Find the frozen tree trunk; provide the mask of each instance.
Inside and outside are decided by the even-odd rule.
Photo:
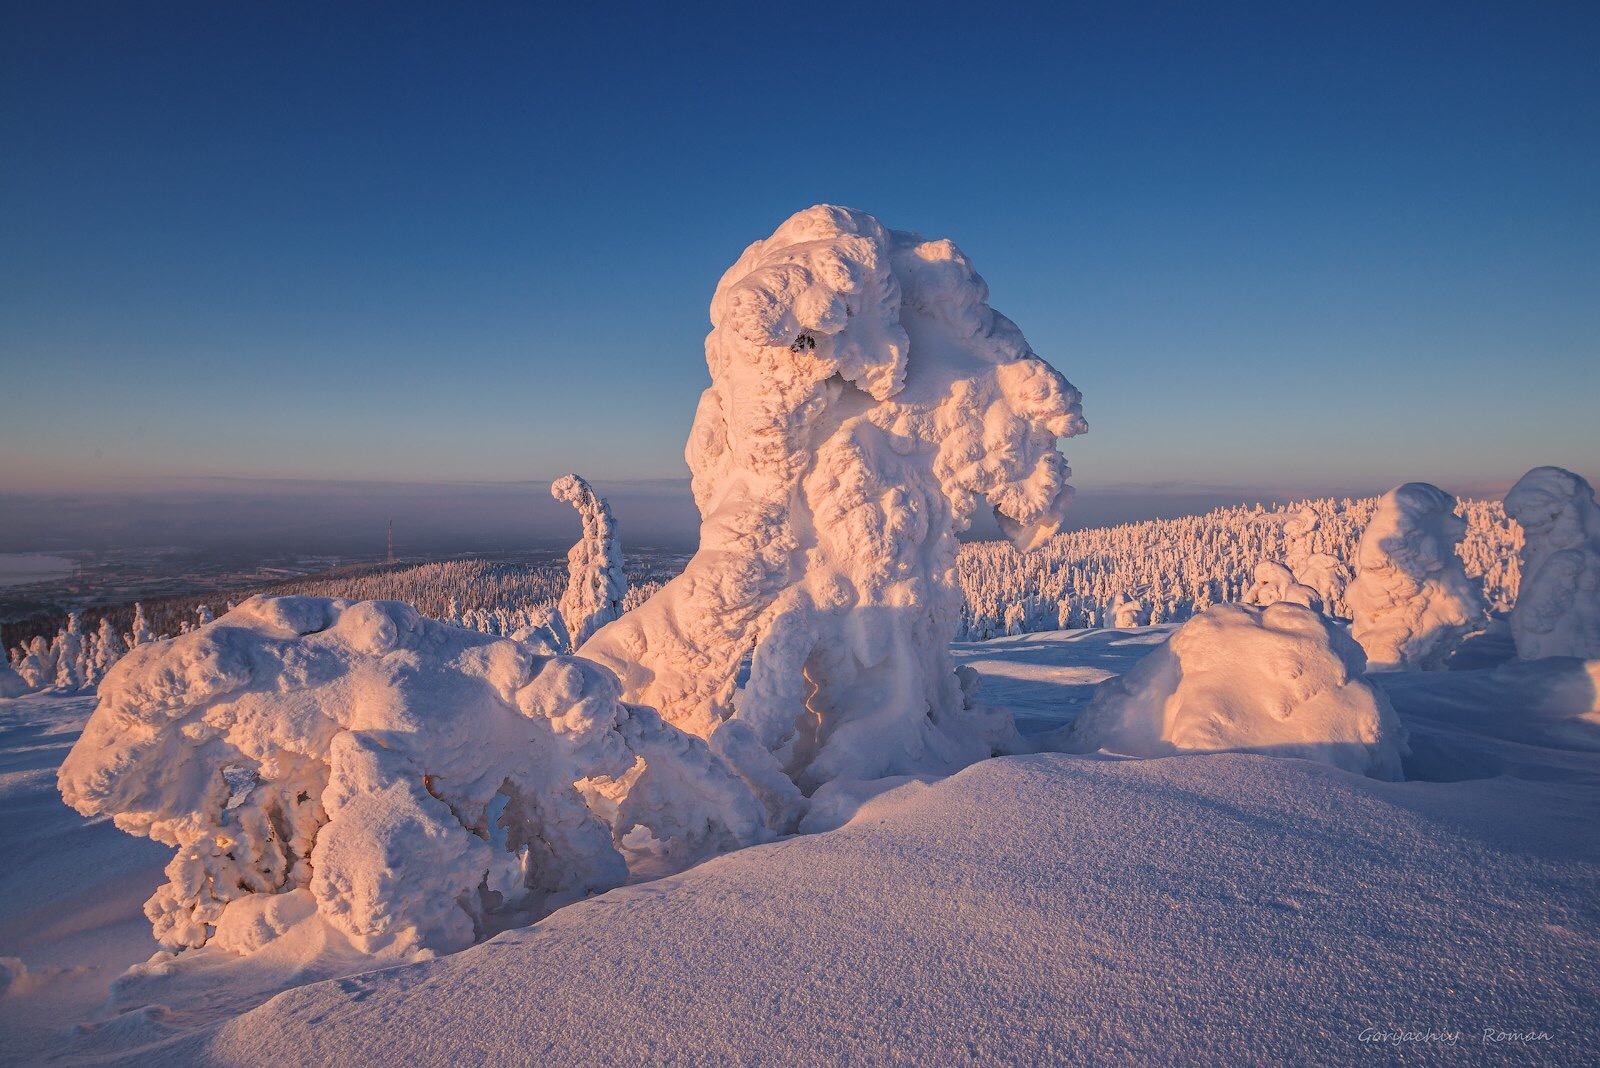
[[[569,574],[568,585],[559,603],[559,610],[572,649],[579,647],[597,630],[620,616],[627,589],[622,553],[615,520],[606,501],[596,495],[589,484],[576,474],[569,474],[555,481],[550,488],[553,498],[569,503],[578,511],[582,524],[582,535],[568,552]]]
[[[1072,493],[1056,439],[1085,431],[1078,391],[1032,351],[1016,326],[987,305],[987,287],[955,245],[889,229],[861,212],[821,205],[793,216],[768,239],[751,245],[722,279],[713,299],[706,355],[713,383],[700,401],[686,452],[702,522],[699,549],[683,573],[643,605],[596,633],[579,651],[619,673],[627,700],[656,706],[671,723],[748,754],[759,747],[773,754],[782,772],[807,791],[828,780],[950,770],[1018,743],[1008,715],[979,706],[963,691],[947,648],[958,622],[962,597],[954,573],[957,538],[982,500],[992,506],[1013,543],[1028,548],[1057,530]],[[748,655],[749,683],[735,685]]]
[[[1518,655],[1525,659],[1566,656],[1600,659],[1600,507],[1588,482],[1570,471],[1548,466],[1533,469],[1521,478],[1503,500],[1508,515],[1523,527],[1526,539],[1522,552],[1522,573],[1517,600],[1509,616]]]
[[[1384,495],[1356,550],[1357,575],[1345,594],[1352,616],[1351,633],[1364,649],[1373,670],[1439,669],[1465,636],[1483,626],[1488,613],[1479,585],[1468,579],[1456,549],[1466,530],[1466,521],[1454,513],[1455,498],[1429,483],[1407,483]]]

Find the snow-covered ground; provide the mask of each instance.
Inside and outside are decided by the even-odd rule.
[[[55,773],[93,701],[31,696],[0,703],[0,956],[21,959],[0,1002],[0,1056],[8,1063],[246,1064],[761,1063],[1370,1063],[1591,1063],[1600,1026],[1600,730],[1594,662],[1514,662],[1504,627],[1463,647],[1452,671],[1374,675],[1410,733],[1405,782],[1383,782],[1301,760],[1228,753],[1137,760],[1046,754],[985,760],[939,782],[906,781],[864,802],[842,828],[733,852],[669,878],[610,891],[460,953],[412,965],[310,982],[362,964],[323,955],[314,974],[297,974],[295,950],[206,969],[145,968],[135,981],[112,982],[156,951],[140,904],[161,882],[168,849],[75,815],[56,794]],[[1171,631],[1170,627],[1033,634],[953,647],[956,660],[983,674],[982,699],[1011,707],[1027,736],[1059,728],[1087,703],[1097,683],[1121,674]]]

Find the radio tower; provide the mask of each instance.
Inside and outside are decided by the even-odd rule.
[[[391,565],[395,563],[393,540],[393,521],[391,517],[388,523],[387,557],[386,562]]]

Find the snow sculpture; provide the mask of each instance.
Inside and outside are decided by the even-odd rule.
[[[1244,597],[1245,604],[1265,607],[1275,603],[1286,602],[1300,605],[1321,612],[1324,603],[1317,591],[1296,581],[1294,573],[1283,564],[1268,559],[1257,563],[1254,572],[1254,584]]]
[[[1456,499],[1430,483],[1406,483],[1384,494],[1356,549],[1356,576],[1344,596],[1352,615],[1351,634],[1363,647],[1373,670],[1440,669],[1462,639],[1483,625],[1488,613],[1479,586],[1467,578],[1456,548],[1466,530],[1466,522],[1454,513]]]
[[[317,916],[365,952],[389,956],[459,949],[505,922],[529,922],[555,906],[625,881],[630,857],[653,874],[762,838],[761,808],[748,789],[702,742],[665,725],[652,710],[623,705],[611,675],[580,659],[538,656],[515,642],[438,624],[397,603],[256,596],[216,622],[169,641],[141,644],[121,660],[102,683],[100,704],[58,774],[62,797],[84,815],[112,814],[118,828],[177,847],[164,884],[145,906],[157,939],[169,949],[200,946],[216,931],[223,948],[254,948],[284,925]]]
[[[1384,693],[1362,677],[1366,660],[1359,646],[1336,624],[1306,606],[1278,603],[1259,608],[1224,603],[1197,615],[1124,675],[1102,684],[1076,721],[1048,738],[1047,747],[1069,752],[1105,751],[1136,757],[1156,757],[1188,752],[1241,750],[1314,760],[1379,779],[1398,780],[1406,748],[1403,729]]]
[[[1078,391],[1032,351],[1016,326],[987,305],[987,287],[955,245],[885,228],[869,214],[820,205],[799,213],[745,251],[716,287],[705,351],[713,383],[701,398],[686,451],[702,521],[699,549],[684,572],[643,605],[597,632],[579,651],[619,673],[627,699],[657,707],[669,721],[707,738],[733,717],[717,744],[726,751],[765,749],[806,792],[825,781],[955,769],[1017,743],[1009,717],[976,704],[960,684],[947,648],[957,626],[961,600],[953,572],[958,532],[966,528],[981,498],[991,504],[1013,543],[1027,549],[1057,530],[1072,493],[1056,439],[1085,431]],[[748,654],[749,681],[740,691],[735,681]]]
[[[1331,614],[1338,610],[1350,578],[1349,570],[1337,556],[1317,550],[1316,534],[1321,525],[1321,517],[1314,508],[1307,506],[1286,521],[1283,527],[1287,542],[1283,564],[1292,572],[1295,582],[1315,592],[1324,609]]]
[[[565,626],[570,649],[579,648],[596,630],[620,616],[627,589],[621,548],[615,522],[607,502],[596,495],[589,484],[576,474],[569,474],[555,481],[550,490],[554,498],[571,504],[578,511],[582,524],[582,535],[568,552],[569,581],[559,604],[560,617]]]
[[[1508,515],[1523,527],[1526,540],[1521,554],[1522,568],[1518,597],[1509,617],[1518,656],[1525,659],[1565,656],[1600,659],[1600,510],[1589,482],[1567,470],[1548,466],[1532,469],[1520,479],[1503,500]]]

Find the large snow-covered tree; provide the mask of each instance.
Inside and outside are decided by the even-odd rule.
[[[1456,498],[1428,483],[1406,483],[1384,494],[1356,550],[1356,577],[1344,595],[1352,613],[1351,634],[1365,649],[1370,667],[1377,670],[1438,669],[1463,638],[1486,622],[1487,610],[1479,585],[1468,579],[1456,550],[1466,531],[1466,521],[1455,513]]]
[[[1057,439],[1085,431],[1078,390],[1033,352],[1017,327],[987,304],[987,286],[953,243],[887,229],[869,214],[821,205],[799,213],[745,251],[716,287],[705,353],[713,382],[701,399],[686,451],[702,521],[699,549],[682,575],[644,604],[596,633],[579,651],[619,673],[627,699],[649,704],[686,730],[710,737],[731,717],[743,752],[759,744],[805,790],[837,777],[862,778],[960,766],[1016,742],[1008,716],[985,709],[963,690],[947,649],[962,605],[955,579],[956,535],[986,501],[1015,545],[1029,548],[1058,528],[1072,493]],[[749,656],[749,682],[738,687],[741,662]]]
[[[1600,510],[1590,483],[1568,470],[1549,466],[1536,468],[1525,474],[1505,497],[1506,512],[1525,530],[1520,589],[1509,620],[1518,653],[1524,659],[1564,656],[1600,658]]]

